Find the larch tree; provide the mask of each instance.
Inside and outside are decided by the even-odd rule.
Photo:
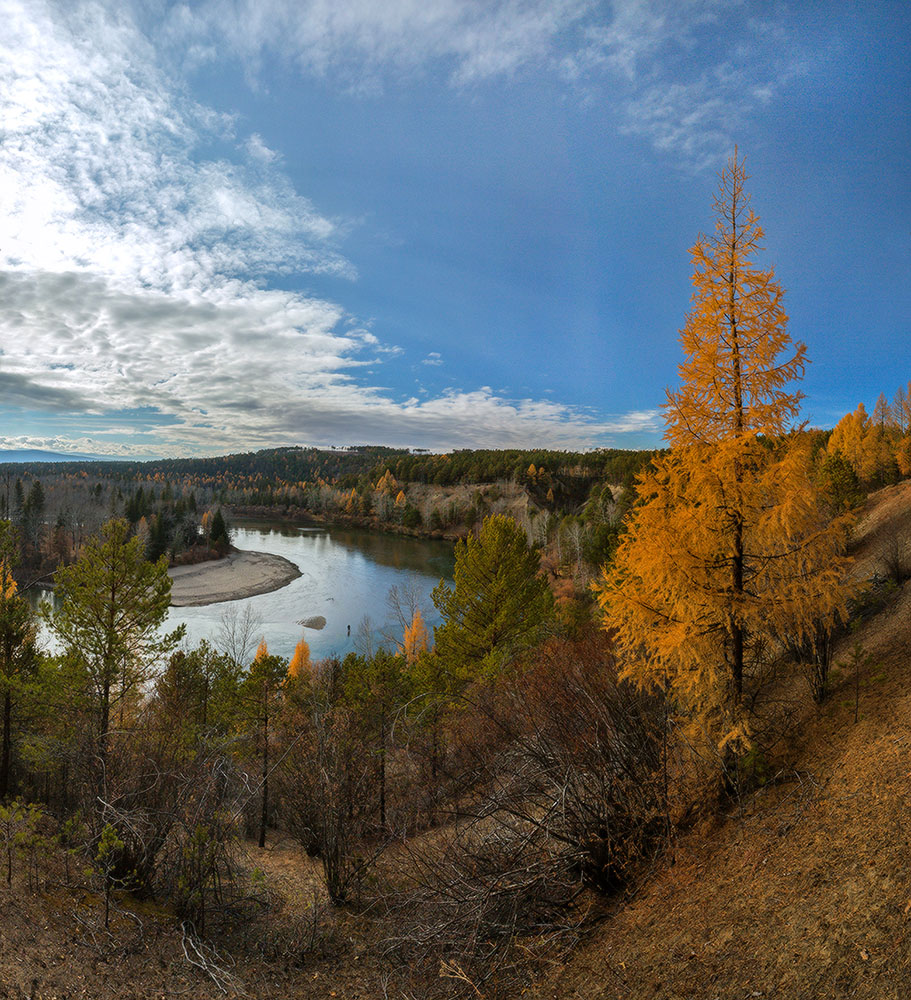
[[[416,607],[411,622],[406,628],[403,635],[403,641],[400,651],[404,656],[408,666],[412,666],[422,654],[428,650],[429,640],[429,634],[424,622],[420,609]]]
[[[298,681],[305,681],[309,679],[312,669],[309,646],[304,638],[301,638],[296,645],[291,659],[288,666],[287,677]]]
[[[749,743],[749,723],[744,710],[745,681],[774,651],[778,640],[815,635],[845,612],[843,529],[826,521],[808,474],[809,459],[799,434],[790,434],[802,397],[794,387],[805,367],[805,346],[790,341],[782,293],[772,270],[760,270],[753,261],[764,237],[745,190],[746,172],[736,154],[723,172],[714,205],[716,224],[714,236],[701,236],[691,251],[694,268],[692,305],[680,337],[685,359],[679,367],[680,389],[667,393],[665,438],[672,448],[637,478],[638,498],[612,564],[594,585],[606,628],[614,632],[627,677],[642,687],[664,689],[704,734],[728,752]]]
[[[907,425],[906,414],[907,416],[908,398],[905,386],[899,386],[893,398],[892,407],[892,413],[894,421],[897,424],[899,435],[904,436]]]
[[[870,419],[863,404],[861,402],[855,411],[847,414],[841,419],[833,430],[827,445],[827,450],[829,454],[841,453],[850,463],[854,471],[860,475],[863,463],[864,451],[864,440],[870,428]]]

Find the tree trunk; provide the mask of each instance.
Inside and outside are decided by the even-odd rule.
[[[260,825],[258,846],[264,849],[266,840],[266,829],[268,813],[268,781],[269,765],[268,742],[268,718],[264,713],[263,724],[263,745],[262,768],[262,792]]]
[[[4,695],[2,743],[2,756],[0,756],[0,801],[5,800],[9,793],[9,778],[11,762],[11,715],[12,701],[11,692],[7,689]]]

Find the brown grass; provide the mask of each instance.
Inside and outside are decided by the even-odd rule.
[[[841,671],[830,699],[822,709],[806,708],[789,767],[777,782],[756,793],[714,827],[693,830],[678,842],[669,865],[629,903],[592,932],[589,942],[565,966],[551,972],[534,991],[536,1000],[603,1000],[610,998],[719,998],[773,997],[777,1000],[851,997],[873,1000],[911,997],[911,673],[908,650],[911,633],[911,582],[875,616],[837,647],[835,663],[846,663],[853,642],[860,641],[875,663],[862,676],[859,721],[855,726],[853,677]],[[911,529],[911,482],[873,496],[857,529],[858,568],[876,569],[885,538]]]

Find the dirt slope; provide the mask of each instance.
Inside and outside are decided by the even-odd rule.
[[[597,930],[565,967],[553,970],[534,993],[539,1000],[606,1000],[610,998],[777,998],[866,998],[876,1000],[911,996],[911,589],[909,582],[836,651],[835,662],[845,662],[855,641],[861,642],[874,661],[862,675],[859,722],[854,723],[854,686],[846,670],[825,709],[805,711],[791,770],[711,831],[694,831],[677,843],[673,864]],[[858,568],[867,574],[880,569],[894,538],[911,541],[911,483],[903,483],[872,496],[855,533]]]

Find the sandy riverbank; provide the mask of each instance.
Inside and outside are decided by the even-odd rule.
[[[177,607],[199,606],[245,598],[278,590],[300,576],[300,571],[292,562],[278,555],[251,551],[233,551],[223,559],[191,565],[174,567],[168,571],[172,581],[171,604]]]

